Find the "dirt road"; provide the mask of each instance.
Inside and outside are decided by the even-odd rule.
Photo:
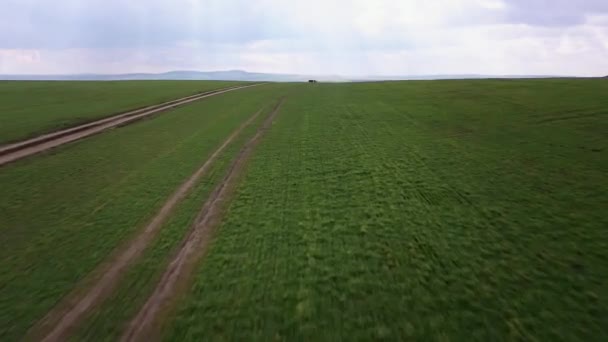
[[[257,86],[258,84],[251,85],[232,87],[198,94],[175,100],[161,104],[140,109],[117,115],[63,130],[47,134],[34,138],[0,147],[0,167],[11,162],[81,139],[97,134],[114,127],[126,125],[158,113],[202,99],[236,90]]]
[[[179,284],[184,282],[192,272],[197,259],[204,253],[210,237],[213,226],[218,223],[223,206],[223,202],[229,198],[234,188],[239,175],[262,137],[268,130],[279,111],[284,100],[280,100],[276,106],[255,134],[242,149],[222,181],[214,190],[205,203],[195,223],[161,277],[154,291],[127,328],[121,339],[123,341],[146,341],[156,336],[155,331],[155,323],[162,310],[167,307],[179,293],[177,289]]]
[[[47,341],[64,341],[73,327],[77,325],[83,319],[85,315],[109,296],[122,278],[128,267],[140,257],[145,249],[152,241],[164,223],[179,203],[209,170],[218,157],[237,136],[259,116],[262,110],[253,115],[233,132],[213,153],[199,169],[172,194],[153,218],[141,232],[129,241],[100,266],[71,293],[44,318],[30,333],[33,339]]]

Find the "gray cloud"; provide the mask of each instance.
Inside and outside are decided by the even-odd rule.
[[[384,26],[386,33],[370,38],[360,34],[354,24],[352,9],[348,1],[343,4],[343,8],[321,4],[320,8],[301,13],[292,10],[284,3],[268,0],[249,1],[245,0],[228,1],[208,0],[149,0],[145,1],[105,0],[59,0],[55,1],[39,0],[4,0],[0,17],[0,48],[20,49],[61,48],[108,48],[170,46],[180,42],[194,42],[200,44],[245,44],[256,41],[290,39],[296,41],[306,41],[305,45],[315,48],[332,38],[332,44],[347,49],[390,49],[422,46],[427,42],[408,38],[409,32],[399,27]],[[521,23],[533,26],[566,27],[584,23],[587,16],[594,14],[608,14],[608,0],[503,0],[506,8],[463,6],[451,8],[446,23],[456,26],[492,25],[499,23]],[[390,20],[398,19],[405,14],[395,10],[391,14]],[[399,1],[378,1],[378,7]],[[303,16],[310,26],[302,25],[302,19],[293,16]],[[331,13],[334,23],[327,22],[327,12]],[[326,22],[318,29],[319,17]],[[442,5],[440,0],[430,1]],[[296,2],[302,8],[307,8]]]
[[[282,38],[288,30],[282,23],[257,10],[254,5],[246,1],[226,3],[216,1],[194,2],[183,0],[162,1],[158,0],[151,0],[143,2],[109,0],[65,1],[29,1],[9,0],[3,7],[3,14],[0,14],[0,48],[103,48],[153,46],[172,44],[181,41],[197,41],[203,43],[244,43],[257,40]]]
[[[511,22],[528,24],[535,26],[572,26],[584,23],[588,15],[593,15],[608,14],[608,0],[506,0],[508,10],[506,17],[507,21]]]
[[[161,71],[172,69],[201,69],[238,68],[261,71],[345,73],[353,74],[376,73],[517,73],[570,74],[591,75],[608,73],[608,0],[414,0],[65,0],[3,0],[0,16],[0,73],[29,73]]]

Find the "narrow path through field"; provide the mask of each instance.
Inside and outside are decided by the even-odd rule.
[[[158,113],[202,99],[236,90],[252,87],[260,84],[252,84],[254,85],[239,86],[226,88],[202,93],[144,108],[113,116],[70,128],[51,133],[45,134],[34,138],[0,147],[0,167],[11,162],[78,140],[97,134],[114,127],[126,125]]]
[[[167,307],[178,294],[178,285],[184,281],[192,272],[196,261],[205,251],[213,227],[219,221],[223,203],[229,198],[240,173],[263,136],[267,132],[280,109],[284,99],[281,99],[265,120],[256,133],[241,150],[229,169],[222,181],[214,190],[203,206],[199,215],[182,243],[180,248],[165,270],[154,291],[135,317],[130,323],[122,337],[122,341],[144,341],[153,336],[152,332],[155,328],[155,323],[162,310]]]
[[[119,282],[129,266],[142,255],[144,250],[151,242],[177,205],[209,170],[218,157],[235,138],[261,114],[262,108],[236,129],[211,155],[201,167],[174,192],[144,229],[103,263],[79,286],[52,310],[37,326],[33,328],[30,335],[35,337],[39,336],[44,341],[61,341],[65,340],[71,329],[77,325],[88,312],[108,297]]]

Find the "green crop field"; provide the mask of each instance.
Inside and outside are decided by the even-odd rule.
[[[261,108],[264,114],[238,136],[175,209],[140,258],[129,265],[116,289],[70,332],[72,340],[117,340],[157,285],[206,200],[229,171],[231,164],[280,97],[286,98],[283,107],[240,174],[206,250],[195,269],[158,318],[166,341],[234,340],[464,340],[608,341],[608,155],[608,79],[540,79],[536,80],[468,80],[322,84],[268,84],[211,97],[148,119],[0,167],[0,341],[19,340],[72,290],[90,285],[82,282],[92,270],[142,229],[178,186],[187,179],[234,130]],[[107,106],[88,117],[108,114],[108,108],[130,107],[173,98],[202,90],[192,82],[124,82],[124,90],[110,89],[111,100],[101,101],[66,90],[57,102],[50,86],[39,89],[38,104],[16,106],[31,115],[32,120],[0,110],[0,121],[12,114],[11,127],[0,126],[0,143],[59,127],[61,120],[77,118],[81,107]],[[20,93],[18,83],[0,83],[1,94]],[[112,84],[89,82],[89,92]],[[200,87],[221,87],[219,83],[201,82]],[[47,113],[73,113],[64,119]]]
[[[129,110],[160,103],[202,92],[238,84],[238,82],[202,81],[121,81],[105,82],[71,81],[0,81],[0,144],[22,139]]]
[[[81,326],[76,335],[78,340],[114,341],[118,340],[129,319],[143,303],[147,296],[149,296],[162,271],[167,265],[168,259],[186,233],[198,213],[203,202],[225,173],[229,163],[247,138],[251,137],[263,116],[270,111],[271,107],[267,106],[263,115],[258,118],[258,123],[250,126],[238,140],[233,143],[220,160],[215,164],[213,169],[183,203],[164,226],[157,239],[146,254],[132,268],[124,280],[107,303],[94,313],[91,318]],[[291,87],[282,87],[283,89],[275,89],[276,95],[282,95]]]
[[[114,248],[135,230],[145,224],[171,193],[203,163],[211,152],[238,126],[257,111],[276,100],[273,85],[240,90],[208,98],[149,120],[125,127],[0,168],[0,186],[2,193],[0,204],[0,304],[0,340],[14,340],[47,311]]]
[[[496,80],[323,85],[304,87],[287,101],[277,122],[258,150],[200,268],[195,283],[168,324],[167,340],[486,340],[566,340],[608,340],[608,181],[608,82],[604,80]]]

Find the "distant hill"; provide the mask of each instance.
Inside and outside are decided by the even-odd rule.
[[[0,75],[0,80],[97,80],[101,81],[122,80],[213,80],[236,81],[258,81],[277,82],[300,82],[315,79],[322,81],[340,82],[348,80],[338,76],[319,76],[288,74],[258,73],[250,72],[240,70],[228,70],[226,71],[173,71],[162,73],[142,73],[120,74],[77,74],[55,75]]]
[[[228,70],[224,71],[171,71],[163,73],[141,73],[119,74],[76,74],[54,75],[0,75],[0,80],[81,80],[100,81],[123,80],[212,80],[266,82],[304,82],[310,79],[314,79],[323,82],[344,82],[396,80],[428,80],[451,79],[478,79],[501,78],[550,78],[559,76],[519,75],[480,75],[474,74],[452,75],[416,75],[374,76],[374,75],[355,77],[345,77],[337,75],[307,75],[263,73],[249,72],[241,70]]]
[[[553,78],[570,77],[568,76],[544,75],[494,75],[472,74],[448,74],[444,75],[412,75],[390,76],[366,76],[355,80],[360,81],[379,81],[384,80],[388,81],[407,80],[451,80],[474,79],[523,79],[546,78]]]

